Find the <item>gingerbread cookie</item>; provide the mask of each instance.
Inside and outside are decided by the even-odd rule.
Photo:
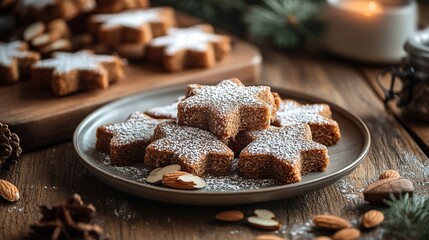
[[[293,100],[284,100],[280,105],[275,118],[273,125],[278,126],[288,126],[301,123],[307,123],[311,128],[313,140],[328,146],[336,144],[341,137],[340,130],[337,122],[331,118],[332,113],[331,113],[329,105],[325,104],[308,104],[302,105]]]
[[[207,24],[202,24],[187,28],[173,28],[169,29],[167,35],[155,38],[146,46],[146,55],[149,60],[152,60],[162,62],[165,68],[170,71],[177,71],[187,67],[202,67],[204,68],[211,67],[218,61],[222,60],[231,50],[230,37],[223,35],[214,34],[212,26]]]
[[[53,93],[60,96],[66,95],[81,90],[105,89],[109,86],[110,82],[115,82],[122,78],[123,74],[123,68],[124,62],[119,58],[115,56],[103,55],[95,55],[88,51],[78,51],[80,52],[73,53],[57,52],[53,54],[53,58],[39,61],[32,66],[32,79],[35,83],[40,85],[51,86]]]
[[[179,164],[182,170],[199,176],[208,175],[229,175],[234,154],[228,147],[209,132],[196,128],[176,125],[176,123],[161,123],[155,130],[151,142],[146,149],[145,164],[151,167],[158,167],[173,164]]]
[[[99,13],[114,13],[119,12],[130,9],[141,8],[146,8],[150,5],[148,0],[95,0],[96,2],[96,12]]]
[[[236,135],[240,131],[261,130],[269,127],[272,116],[274,116],[276,109],[274,98],[269,86],[252,86],[246,87],[237,78],[232,78],[224,81],[214,86],[206,85],[206,86],[195,84],[189,85],[186,98],[178,104],[178,121],[179,125],[191,126],[210,131],[222,141],[224,141]]]
[[[162,106],[157,106],[149,109],[144,112],[146,114],[154,118],[161,119],[177,119],[177,107],[179,102],[184,99],[184,96],[182,96],[178,98],[177,101],[171,104]]]
[[[31,51],[27,51],[28,47],[25,42],[17,41],[7,43],[0,43],[0,76],[2,76],[0,79],[0,83],[8,83],[16,81],[20,78],[24,77],[29,75],[31,71],[31,65],[40,59],[40,54],[36,52]]]
[[[98,14],[91,17],[89,26],[94,35],[97,35],[100,43],[110,47],[115,47],[124,44],[146,44],[154,37],[160,36],[166,34],[168,29],[175,24],[174,12],[171,8],[165,7],[161,7],[159,8],[130,10],[115,14]]]
[[[317,171],[324,171],[329,164],[329,159],[327,147],[311,140],[311,132],[310,127],[306,124],[299,124],[282,128],[272,127],[266,130],[249,132],[247,133],[249,138],[254,140],[240,152],[238,167],[239,173],[247,178],[269,178],[274,179],[281,184],[287,184],[301,181],[301,176],[306,173]]]
[[[97,128],[96,137],[97,137],[96,148],[100,151],[110,155],[110,164],[116,166],[121,166],[133,164],[139,162],[143,162],[145,154],[145,150],[156,127],[161,121],[152,118],[141,112],[135,112],[124,122],[104,125]]]
[[[68,20],[73,18],[82,13],[88,12],[92,10],[95,6],[95,0],[21,0],[18,5],[17,8],[18,13],[21,17],[21,19],[32,20],[38,19],[45,20],[50,20],[58,18],[62,18]]]

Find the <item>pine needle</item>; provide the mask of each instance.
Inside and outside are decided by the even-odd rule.
[[[429,198],[421,199],[412,198],[407,194],[398,198],[392,197],[392,200],[385,202],[390,207],[385,212],[386,220],[383,227],[386,229],[390,239],[402,239],[425,240],[429,239]]]

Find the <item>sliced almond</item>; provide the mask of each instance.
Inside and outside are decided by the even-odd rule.
[[[192,183],[191,182],[195,184],[194,187],[195,188],[199,189],[200,188],[204,188],[206,186],[206,182],[200,177],[190,174],[186,174],[181,176],[177,179],[180,181],[188,183]]]
[[[24,31],[23,35],[23,39],[26,41],[30,41],[34,39],[36,37],[44,33],[46,28],[44,23],[42,22],[37,22],[28,26]]]
[[[255,238],[255,240],[287,240],[287,239],[276,235],[268,234],[266,235],[260,235]]]
[[[276,217],[275,214],[268,210],[264,209],[256,209],[254,212],[254,214],[258,217],[264,218],[267,219],[274,219]]]
[[[199,177],[186,172],[180,171],[175,171],[163,175],[162,182],[163,185],[174,188],[181,189],[193,189],[202,188],[206,186],[206,185],[205,181],[201,178]]]
[[[268,219],[255,216],[252,216],[247,219],[249,223],[253,226],[261,229],[270,230],[277,230],[281,227],[280,226],[279,222],[271,219]]]
[[[232,211],[227,211],[221,212],[217,214],[216,214],[215,218],[220,221],[229,222],[236,222],[241,220],[244,218],[244,214],[240,211],[234,210],[230,210]]]
[[[19,200],[20,197],[19,192],[16,186],[10,182],[5,180],[0,180],[0,196],[4,198],[6,200],[11,202],[15,202]]]
[[[59,39],[46,46],[45,46],[39,50],[43,53],[48,53],[56,51],[63,51],[71,49],[72,46],[70,41],[67,39]]]
[[[177,164],[172,164],[174,165],[169,165],[164,167],[160,167],[155,169],[151,171],[146,179],[147,182],[156,184],[161,182],[164,174],[176,171],[180,171],[181,170],[181,166]]]
[[[47,28],[48,31],[51,32],[55,32],[59,33],[61,37],[66,37],[70,35],[70,31],[68,26],[66,22],[62,19],[57,19],[48,23]]]
[[[31,44],[35,47],[40,47],[45,46],[61,38],[61,34],[56,32],[48,32],[50,33],[45,33],[39,36],[38,36],[31,41]]]

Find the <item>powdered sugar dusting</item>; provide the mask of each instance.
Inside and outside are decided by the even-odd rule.
[[[160,122],[160,120],[153,119],[141,112],[134,112],[127,121],[113,124],[105,125],[101,127],[110,132],[113,133],[113,137],[111,141],[111,145],[120,145],[129,144],[135,141],[148,141],[152,135],[155,128]]]
[[[119,26],[134,28],[139,28],[143,25],[150,22],[157,22],[161,20],[160,9],[162,8],[151,8],[153,9],[137,10],[130,10],[119,13],[113,14],[103,14],[95,15],[93,18],[94,21],[102,23],[102,28],[111,28]]]
[[[216,86],[202,86],[199,88],[192,91],[196,94],[185,99],[179,103],[179,107],[181,106],[185,109],[198,106],[202,107],[206,106],[210,106],[213,111],[223,115],[236,111],[243,106],[254,107],[265,106],[269,106],[269,104],[262,101],[258,96],[258,95],[270,90],[269,86],[241,86],[230,80],[224,80]]]
[[[54,54],[54,58],[40,61],[33,65],[36,68],[54,68],[56,73],[66,73],[76,69],[83,70],[89,70],[98,72],[101,71],[102,67],[99,63],[106,62],[114,62],[117,57],[106,55],[95,55],[88,51],[80,51],[75,53],[57,52]]]
[[[23,58],[31,54],[27,51],[27,47],[25,43],[20,41],[15,41],[10,43],[2,44],[0,42],[0,64],[6,66],[10,66],[12,63],[12,59],[17,58]]]
[[[158,129],[160,132],[161,138],[151,143],[147,148],[151,147],[159,151],[165,151],[172,152],[181,159],[192,164],[202,161],[209,153],[226,154],[233,156],[232,152],[225,144],[218,140],[215,136],[208,132],[197,128],[181,126],[171,123],[166,122],[159,125]]]
[[[302,105],[292,100],[286,100],[282,101],[278,110],[276,113],[276,122],[281,126],[287,126],[295,124],[303,123],[314,124],[318,123],[323,124],[329,124],[334,122],[330,117],[330,110],[328,105],[324,104],[310,104]]]
[[[158,37],[152,40],[150,44],[152,46],[165,46],[166,50],[165,51],[167,55],[172,55],[182,50],[191,50],[198,51],[202,52],[207,50],[208,44],[213,42],[217,42],[222,40],[222,36],[211,33],[206,32],[201,24],[193,27],[185,28],[173,28],[169,29],[167,35],[165,36]]]
[[[256,139],[243,149],[242,153],[255,154],[259,155],[262,154],[268,154],[285,161],[288,161],[292,164],[296,164],[301,158],[301,152],[307,150],[320,150],[326,152],[328,151],[324,145],[311,141],[311,130],[307,124],[299,124],[287,127],[272,127],[266,130],[256,131],[249,133]]]
[[[148,115],[155,118],[163,118],[176,119],[177,117],[177,108],[179,101],[180,101],[185,97],[183,96],[181,97],[179,97],[178,101],[168,105],[154,107],[147,110],[144,112]]]

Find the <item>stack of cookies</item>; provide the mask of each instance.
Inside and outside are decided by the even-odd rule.
[[[170,105],[157,107],[132,114],[127,121],[98,127],[96,149],[110,155],[110,163],[115,166],[120,166],[143,162],[148,168],[156,168],[174,164],[180,165],[182,170],[198,176],[212,175],[221,176],[232,174],[234,156],[238,158],[237,170],[240,175],[246,178],[265,178],[274,179],[280,184],[299,182],[303,174],[316,171],[323,171],[329,166],[329,159],[327,145],[335,144],[341,137],[337,122],[332,120],[329,106],[325,104],[301,105],[290,100],[283,100],[267,86],[245,86],[236,78],[224,80],[216,85],[204,85],[192,84],[188,86],[185,95]]]
[[[62,96],[76,92],[108,88],[111,83],[118,82],[124,74],[124,67],[128,62],[121,58],[133,59],[137,58],[146,60],[143,64],[150,64],[155,63],[171,73],[187,68],[210,68],[227,56],[231,49],[231,42],[228,36],[215,34],[212,26],[205,24],[201,24],[184,28],[176,28],[176,19],[174,10],[168,7],[149,8],[149,0],[19,0],[6,6],[14,10],[9,13],[15,20],[18,30],[7,36],[3,33],[0,39],[4,39],[7,43],[0,42],[0,73],[4,73],[0,80],[0,84],[14,83],[20,79],[29,78],[38,85],[50,88],[55,95]],[[0,14],[2,9],[3,5],[0,5]],[[75,53],[65,53],[70,51]]]

